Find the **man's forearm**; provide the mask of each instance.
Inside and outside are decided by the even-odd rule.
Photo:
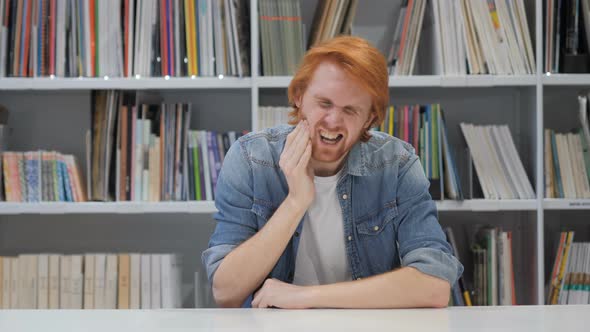
[[[308,289],[310,302],[308,307],[323,308],[405,308],[428,307],[445,307],[448,303],[450,292],[450,284],[446,281],[423,273],[411,267],[405,267],[394,271],[360,280],[326,285],[312,286]]]
[[[241,244],[225,257],[213,277],[213,291],[216,302],[223,307],[239,307],[248,296],[263,282],[277,262],[287,245],[305,212],[306,211],[287,198],[279,207],[263,228],[249,239]]]

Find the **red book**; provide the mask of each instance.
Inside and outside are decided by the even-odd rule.
[[[133,201],[135,200],[135,174],[137,165],[136,164],[136,150],[135,146],[136,142],[136,134],[137,112],[137,107],[132,105],[132,126],[130,138],[132,143],[131,146],[131,164],[127,166],[131,168],[130,185],[129,192],[130,190],[130,200]]]
[[[96,76],[96,58],[97,60],[96,51],[96,17],[95,4],[95,0],[88,0],[90,24],[90,41],[91,63],[91,73],[88,75],[92,77]]]
[[[133,46],[129,44],[129,3],[130,0],[124,0],[124,45],[123,43],[124,51],[124,76],[128,77],[132,75],[131,74],[128,70],[129,58],[129,50]]]
[[[29,72],[28,68],[29,52],[31,28],[31,22],[32,10],[33,2],[28,0],[28,4],[26,7],[26,14],[25,12],[26,17],[25,21],[26,21],[24,28],[25,29],[24,42],[25,42],[24,47],[24,51],[23,64],[21,68],[21,76],[27,76]]]
[[[166,0],[168,6],[167,10],[168,42],[168,49],[169,75],[175,76],[175,62],[174,41],[175,41],[174,34],[174,27],[173,20],[174,16],[173,15],[174,7],[170,0]]]
[[[512,236],[512,232],[508,230],[507,235],[509,246],[510,267],[511,281],[512,305],[517,305],[515,289],[514,267],[513,261]]]
[[[160,47],[162,76],[169,75],[168,70],[168,63],[167,50],[168,40],[166,30],[166,18],[167,20],[166,11],[166,0],[160,0]]]
[[[401,65],[403,57],[403,52],[405,47],[406,39],[408,32],[410,20],[413,8],[414,0],[409,0],[407,8],[405,15],[401,38],[400,47],[398,52],[397,67],[399,68]]]
[[[49,48],[49,75],[55,75],[56,71],[55,70],[55,55],[56,49],[55,51],[56,39],[56,0],[50,0],[50,6],[49,23],[50,27]]]

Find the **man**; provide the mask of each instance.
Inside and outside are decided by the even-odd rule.
[[[202,256],[217,304],[223,307],[250,306],[254,307],[309,308],[325,307],[356,308],[442,307],[447,305],[451,288],[463,270],[461,263],[454,257],[437,220],[436,206],[428,192],[429,183],[411,146],[394,137],[369,130],[383,121],[389,99],[386,61],[379,51],[362,39],[355,37],[339,37],[308,50],[289,87],[289,96],[295,127],[280,126],[244,136],[233,145],[225,158],[216,189],[217,225],[208,247]]]

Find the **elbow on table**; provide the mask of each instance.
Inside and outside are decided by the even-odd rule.
[[[231,286],[225,285],[220,285],[219,281],[214,277],[212,284],[212,291],[214,300],[217,306],[221,308],[240,308],[245,299],[240,299],[236,297],[236,293]]]
[[[212,286],[213,297],[215,302],[218,307],[223,308],[240,308],[242,303],[237,299],[233,296],[232,292],[226,289],[218,287]]]
[[[451,291],[449,283],[443,280],[437,280],[436,285],[433,285],[433,289],[431,294],[429,297],[427,305],[433,308],[445,308],[448,306],[450,297],[450,291]]]

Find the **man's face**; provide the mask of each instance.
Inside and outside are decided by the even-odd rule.
[[[323,62],[317,68],[305,92],[297,104],[300,108],[302,118],[308,120],[312,145],[312,162],[321,169],[337,170],[349,151],[359,139],[364,130],[370,126],[373,117],[370,113],[372,99],[369,93],[358,84],[347,76],[345,72],[336,65],[330,62]]]

